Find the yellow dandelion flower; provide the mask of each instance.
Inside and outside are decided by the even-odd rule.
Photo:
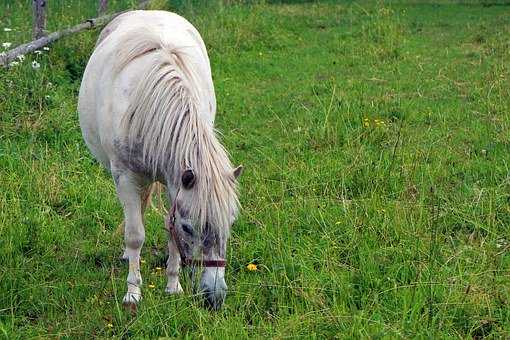
[[[152,284],[148,284],[148,287],[152,289],[155,288],[155,285],[151,283]]]
[[[366,127],[369,127],[370,125],[371,124],[367,121],[365,121],[363,125]]]
[[[112,323],[108,323],[107,326],[109,328],[113,328],[113,324]]]
[[[156,267],[154,268],[158,271],[161,271],[162,269],[162,267]]]
[[[250,271],[255,271],[257,270],[257,266],[258,265],[251,263],[247,265],[247,269]]]

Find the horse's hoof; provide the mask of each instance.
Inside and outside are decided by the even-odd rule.
[[[123,305],[128,311],[133,313],[136,312],[137,306],[141,299],[141,294],[131,293],[127,292],[123,299]]]
[[[137,310],[137,304],[133,303],[128,303],[124,302],[123,305],[126,311],[127,312],[131,314],[136,314]]]
[[[169,294],[182,294],[183,292],[183,290],[179,282],[176,283],[178,284],[171,286],[167,286],[165,290],[166,293]]]

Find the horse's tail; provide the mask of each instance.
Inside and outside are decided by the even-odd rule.
[[[142,193],[141,200],[142,198],[142,214],[148,207],[155,208],[159,211],[160,209],[164,214],[168,213],[164,205],[162,198],[161,198],[165,191],[165,187],[162,183],[158,182],[154,182],[145,189]],[[155,207],[152,200],[153,196],[157,197],[159,201]]]
[[[135,143],[141,143],[143,159],[155,175],[158,168],[169,161],[169,150],[174,151],[178,150],[178,137],[184,139],[182,134],[188,132],[179,130],[184,119],[195,119],[205,103],[203,89],[196,69],[197,61],[193,57],[197,53],[189,53],[197,46],[188,46],[178,41],[174,41],[155,31],[144,27],[140,27],[125,33],[118,43],[116,62],[116,71],[119,72],[136,59],[145,55],[153,54],[153,58],[146,66],[145,74],[131,95],[129,107],[123,119],[126,135],[132,147]],[[187,166],[174,160],[175,170]]]

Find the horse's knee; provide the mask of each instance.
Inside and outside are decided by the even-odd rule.
[[[143,230],[141,230],[126,228],[125,237],[125,244],[127,248],[136,249],[138,249],[142,247],[145,239],[145,234]]]

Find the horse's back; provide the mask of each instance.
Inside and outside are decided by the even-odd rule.
[[[120,15],[107,25],[100,35],[93,53],[85,70],[80,90],[78,108],[83,136],[89,148],[95,156],[105,167],[109,168],[111,160],[115,155],[115,139],[122,133],[120,123],[129,106],[132,95],[140,81],[146,76],[147,65],[156,62],[157,57],[151,53],[144,53],[134,59],[119,72],[119,52],[123,49],[123,45],[130,35],[151,31],[173,42],[175,46],[193,47],[195,58],[202,66],[202,76],[213,99],[214,94],[208,58],[204,43],[197,30],[185,19],[176,14],[163,11],[132,11]],[[215,113],[215,99],[214,106],[211,110],[212,120]]]

